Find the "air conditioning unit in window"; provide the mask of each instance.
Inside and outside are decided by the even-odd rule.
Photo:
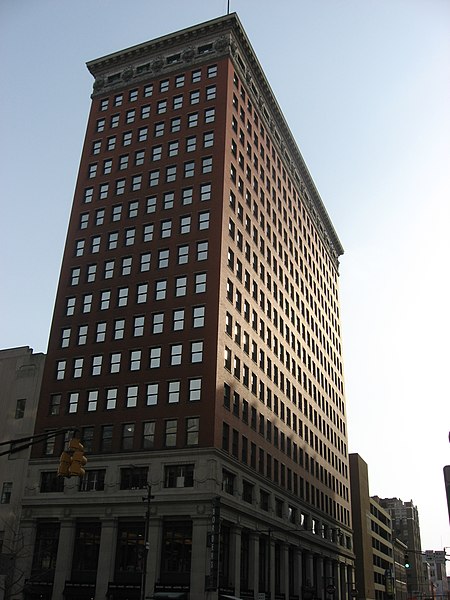
[[[176,478],[176,486],[177,488],[181,487],[185,487],[184,486],[185,479],[184,476],[180,476]]]

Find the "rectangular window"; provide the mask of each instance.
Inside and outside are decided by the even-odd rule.
[[[160,280],[155,283],[155,300],[163,300],[166,298],[167,286],[167,281],[165,280]]]
[[[121,357],[121,353],[112,353],[110,359],[110,373],[118,373],[120,370]]]
[[[77,412],[79,396],[79,393],[75,392],[73,392],[69,394],[69,406],[68,411],[70,414],[75,413]]]
[[[121,446],[122,450],[132,450],[134,441],[135,423],[127,423],[122,425],[122,433]]]
[[[136,316],[135,318],[134,316],[133,327],[133,336],[135,337],[139,337],[144,335],[145,316]]]
[[[203,341],[199,341],[195,342],[191,342],[191,363],[201,363],[203,359]]]
[[[193,307],[193,328],[197,328],[202,327],[204,326],[205,316],[205,306],[196,306],[198,307]]]
[[[152,333],[155,334],[159,334],[163,332],[164,313],[155,313],[154,315],[153,313],[152,324]]]
[[[195,294],[207,292],[206,291],[207,277],[207,273],[199,273],[195,275]]]
[[[158,399],[158,394],[159,384],[157,383],[149,383],[151,384],[147,384],[147,389],[146,393],[147,401],[147,406],[157,405]]]
[[[168,383],[168,402],[171,403],[179,403],[180,399],[180,381],[171,381],[169,382]]]
[[[177,440],[177,419],[170,419],[165,422],[165,430],[164,443],[165,447],[175,447]]]
[[[138,388],[137,384],[132,386],[127,386],[126,404],[127,408],[130,407],[135,407],[137,406],[138,398]]]
[[[181,119],[180,117],[176,117],[171,119],[171,132],[179,132],[181,128]]]
[[[117,396],[118,392],[117,388],[111,388],[106,391],[106,409],[109,410],[113,410],[116,408],[117,400]]]
[[[138,284],[137,289],[137,297],[136,301],[138,304],[147,302],[148,288],[148,284],[146,283],[144,284]]]
[[[92,390],[88,392],[88,397],[87,408],[88,412],[93,412],[97,410],[98,396],[98,390]]]
[[[185,296],[187,292],[187,278],[186,276],[182,276],[180,277],[176,277],[175,280],[175,296],[178,297]]]
[[[144,422],[143,427],[143,436],[142,445],[144,449],[153,449],[155,442],[155,421],[150,421],[148,422]]]
[[[26,399],[22,398],[21,399],[17,399],[16,404],[15,415],[15,419],[21,419],[23,418],[25,413]]]
[[[133,467],[120,468],[120,489],[123,490],[144,489],[147,485],[148,473],[148,467],[143,467],[131,466]],[[133,554],[138,554],[137,549]],[[142,529],[142,540],[144,533]]]
[[[182,205],[187,205],[192,204],[193,198],[193,189],[191,188],[184,188],[182,192]]]
[[[179,331],[184,329],[184,309],[178,309],[173,311],[173,330],[175,331]]]
[[[118,291],[118,295],[117,306],[119,307],[123,307],[127,305],[128,301],[128,294],[129,290],[127,286],[123,288],[119,288]]]
[[[140,261],[140,272],[145,272],[150,270],[151,258],[151,254],[149,253],[143,253],[145,254],[141,254]]]
[[[158,368],[160,367],[161,359],[161,347],[153,347],[155,348],[150,348],[149,359],[149,367],[152,368]]]
[[[197,245],[197,261],[202,261],[207,260],[208,256],[208,241],[204,241],[202,242],[198,242]]]
[[[194,468],[194,464],[185,464],[181,465],[166,465],[164,471],[164,487],[167,488],[193,487]]]
[[[141,350],[132,350],[130,354],[130,371],[135,371],[140,370],[141,362]]]
[[[191,417],[186,419],[186,446],[197,446],[199,442],[199,417]]]
[[[201,378],[195,378],[189,380],[189,401],[199,401],[201,398],[201,385],[202,381]]]

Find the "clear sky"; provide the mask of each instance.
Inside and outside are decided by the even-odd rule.
[[[412,500],[419,508],[423,550],[450,547],[450,533],[442,469],[450,460],[448,436],[450,425],[450,301],[450,0],[230,0],[230,10],[238,13],[345,248],[341,261],[341,306],[350,452],[358,452],[369,465],[370,494]],[[0,348],[26,345],[45,353],[69,215],[90,103],[93,79],[84,65],[87,61],[227,13],[227,0],[0,0],[0,53],[2,57],[0,127],[0,282]]]

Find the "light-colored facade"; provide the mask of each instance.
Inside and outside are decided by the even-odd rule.
[[[446,573],[446,554],[445,550],[439,551],[426,550],[423,554],[422,557],[423,564],[427,566],[427,579],[429,583],[428,590],[428,597],[437,600],[448,600],[449,594],[448,579]]]
[[[338,287],[340,242],[237,15],[232,14],[87,63],[96,81],[61,272],[36,427],[38,432],[58,427],[76,427],[88,454],[88,470],[82,481],[56,479],[55,470],[65,440],[36,448],[32,455],[22,523],[23,534],[34,549],[33,563],[22,564],[26,575],[26,599],[136,599],[156,593],[180,593],[192,600],[214,599],[225,594],[246,598],[347,600],[353,592],[353,552]]]
[[[0,350],[0,438],[1,442],[23,438],[33,435],[40,389],[45,359],[45,354],[35,353],[28,346]],[[32,549],[25,544],[19,533],[19,523],[22,499],[25,486],[30,448],[9,454],[12,445],[3,443],[0,447],[0,486],[1,497],[0,502],[0,598],[7,597],[14,582],[13,570],[16,560],[20,557],[31,557]]]

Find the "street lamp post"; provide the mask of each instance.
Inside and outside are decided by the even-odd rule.
[[[145,591],[147,576],[147,561],[149,549],[149,536],[150,514],[150,505],[151,501],[154,497],[151,493],[151,486],[148,482],[146,485],[147,489],[147,496],[143,497],[143,499],[146,503],[145,526],[144,543],[143,562],[142,566],[141,587],[140,600],[145,600]]]

